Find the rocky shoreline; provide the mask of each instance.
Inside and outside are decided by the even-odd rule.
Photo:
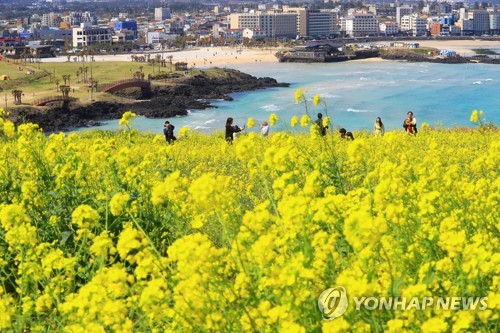
[[[115,94],[128,102],[104,101],[97,101],[87,105],[83,105],[79,103],[71,103],[57,102],[47,106],[42,109],[29,106],[14,107],[9,110],[11,120],[18,124],[25,122],[37,123],[45,132],[64,131],[77,127],[87,127],[100,125],[100,121],[107,120],[119,119],[124,112],[130,110],[139,115],[150,118],[166,118],[187,115],[187,109],[200,109],[213,108],[209,100],[233,100],[228,94],[236,92],[250,91],[272,87],[289,87],[288,83],[278,83],[275,79],[267,77],[260,78],[232,69],[218,69],[214,75],[214,71],[203,71],[197,75],[189,77],[183,77],[163,85],[157,85],[153,82],[150,92],[144,92],[139,88],[128,88]]]
[[[384,53],[379,56],[385,60],[407,61],[410,62],[426,62],[433,63],[452,64],[475,63],[500,64],[500,59],[491,58],[486,55],[480,55],[469,57],[455,56],[457,57],[435,58],[429,57],[424,55],[413,53],[403,53]]]

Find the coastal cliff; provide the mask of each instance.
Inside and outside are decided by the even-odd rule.
[[[56,102],[42,109],[29,106],[22,106],[9,109],[11,120],[18,124],[25,122],[37,123],[45,132],[65,130],[76,127],[82,127],[97,126],[101,120],[119,119],[124,111],[131,110],[138,115],[150,118],[164,118],[187,115],[187,109],[204,109],[213,107],[209,100],[222,99],[229,101],[233,99],[227,94],[235,92],[249,91],[271,87],[289,87],[288,83],[278,83],[275,79],[267,77],[260,78],[232,69],[209,69],[198,74],[164,82],[153,83],[150,91],[144,92],[137,88],[129,88],[118,92],[110,98],[105,98],[85,105],[73,102]]]

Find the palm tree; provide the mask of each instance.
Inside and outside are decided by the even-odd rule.
[[[61,85],[63,86],[60,86],[60,88],[63,98],[65,99],[69,98],[69,93],[71,90],[70,86],[65,85]]]
[[[64,81],[64,85],[70,85],[70,75],[62,75],[62,77]]]
[[[12,94],[14,98],[14,101],[15,105],[19,105],[22,104],[22,99],[23,91],[18,89],[14,89],[16,90],[12,90]]]
[[[173,58],[173,57],[171,54],[169,57],[168,55],[168,59],[170,64],[170,72],[172,72]]]

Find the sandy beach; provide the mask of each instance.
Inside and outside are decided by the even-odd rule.
[[[173,55],[172,62],[187,62],[190,67],[208,67],[217,66],[221,67],[234,64],[263,63],[278,62],[277,58],[273,55],[277,52],[277,49],[244,49],[225,47],[207,47],[209,48],[188,49],[182,51],[151,53],[152,57],[160,53],[165,58]],[[110,55],[95,55],[95,62],[106,61],[131,61],[131,55],[142,56],[148,53],[137,53]],[[58,56],[60,57],[43,59],[42,62],[63,62],[67,61],[67,56]],[[71,61],[75,56],[71,55]]]
[[[200,67],[198,68],[218,66],[222,67],[227,65],[257,63],[277,63],[278,61],[274,55],[279,49],[243,49],[228,47],[210,47],[206,48],[189,49],[181,51],[155,53],[151,53],[152,55],[161,54],[165,58],[173,55],[173,62],[187,62],[190,67]],[[478,48],[500,48],[500,41],[462,40],[419,40],[420,46],[440,49],[455,50],[458,54],[465,55],[472,55],[476,53],[472,50]],[[95,55],[95,61],[131,61],[131,55],[141,56],[148,53],[137,53],[110,55]],[[54,58],[43,59],[42,62],[63,62],[67,61],[67,56],[61,56]],[[380,58],[375,58],[370,61],[380,61]],[[74,55],[70,58],[73,62]]]

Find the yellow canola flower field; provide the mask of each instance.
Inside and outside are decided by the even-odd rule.
[[[205,135],[187,131],[171,146],[162,137],[133,131],[42,135],[35,125],[26,124],[13,131],[9,124],[0,138],[0,332],[330,332],[498,332],[500,301],[499,253],[500,137],[498,130],[423,130],[415,137],[399,132],[388,132],[383,138],[357,132],[355,141],[345,141],[334,135],[272,133],[268,138],[245,133],[228,146],[222,134]],[[352,297],[366,296],[487,296],[488,309],[445,311],[429,307],[425,309],[356,311]],[[327,287],[344,286],[351,304],[343,316],[327,322],[318,308],[318,297]]]

